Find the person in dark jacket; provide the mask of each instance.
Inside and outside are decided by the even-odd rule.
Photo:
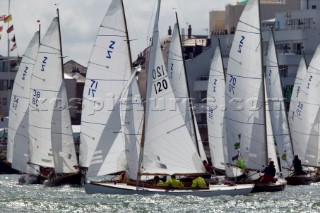
[[[291,168],[292,167],[294,167],[294,175],[305,175],[308,174],[304,171],[303,171],[301,163],[301,161],[298,156],[299,155],[295,155],[293,160]]]
[[[268,166],[266,167],[265,168],[265,169],[261,172],[265,174],[260,178],[260,183],[267,183],[274,182],[272,183],[276,182],[276,179],[274,178],[276,173],[276,168],[275,170],[274,162],[272,161],[270,161]]]

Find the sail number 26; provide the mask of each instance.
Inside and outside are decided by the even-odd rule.
[[[168,83],[166,79],[162,77],[165,77],[166,73],[164,69],[163,65],[160,66],[157,66],[156,68],[152,70],[152,74],[153,80],[157,80],[154,83],[154,87],[156,94],[157,94],[167,89],[168,87]]]

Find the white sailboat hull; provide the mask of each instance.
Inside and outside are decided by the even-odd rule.
[[[103,194],[107,194],[130,195],[134,194],[143,195],[152,195],[154,194],[180,196],[183,195],[190,195],[202,197],[208,197],[226,195],[232,196],[241,195],[248,195],[252,190],[255,184],[244,184],[232,186],[224,185],[210,185],[210,189],[199,189],[195,190],[190,188],[191,189],[183,189],[185,190],[177,189],[171,189],[149,188],[142,188],[141,186],[138,190],[136,186],[128,185],[124,183],[104,182],[92,182],[84,184],[85,192],[88,194],[94,194],[98,193]]]

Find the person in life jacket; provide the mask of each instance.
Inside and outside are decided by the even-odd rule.
[[[265,168],[262,172],[265,174],[262,176],[261,177],[259,181],[261,182],[259,183],[268,183],[272,182],[275,183],[276,181],[275,177],[274,179],[276,172],[276,168],[275,170],[274,162],[272,161],[270,161],[268,166],[266,167]]]
[[[183,188],[184,186],[181,182],[181,181],[176,179],[175,175],[171,175],[171,178],[165,182],[166,186],[174,188]]]
[[[192,188],[207,188],[207,185],[204,179],[200,176],[196,177],[192,182]]]

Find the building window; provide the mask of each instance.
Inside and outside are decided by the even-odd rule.
[[[312,5],[312,9],[316,9],[316,5]]]
[[[284,65],[280,65],[279,67],[280,77],[288,77],[288,66]]]

